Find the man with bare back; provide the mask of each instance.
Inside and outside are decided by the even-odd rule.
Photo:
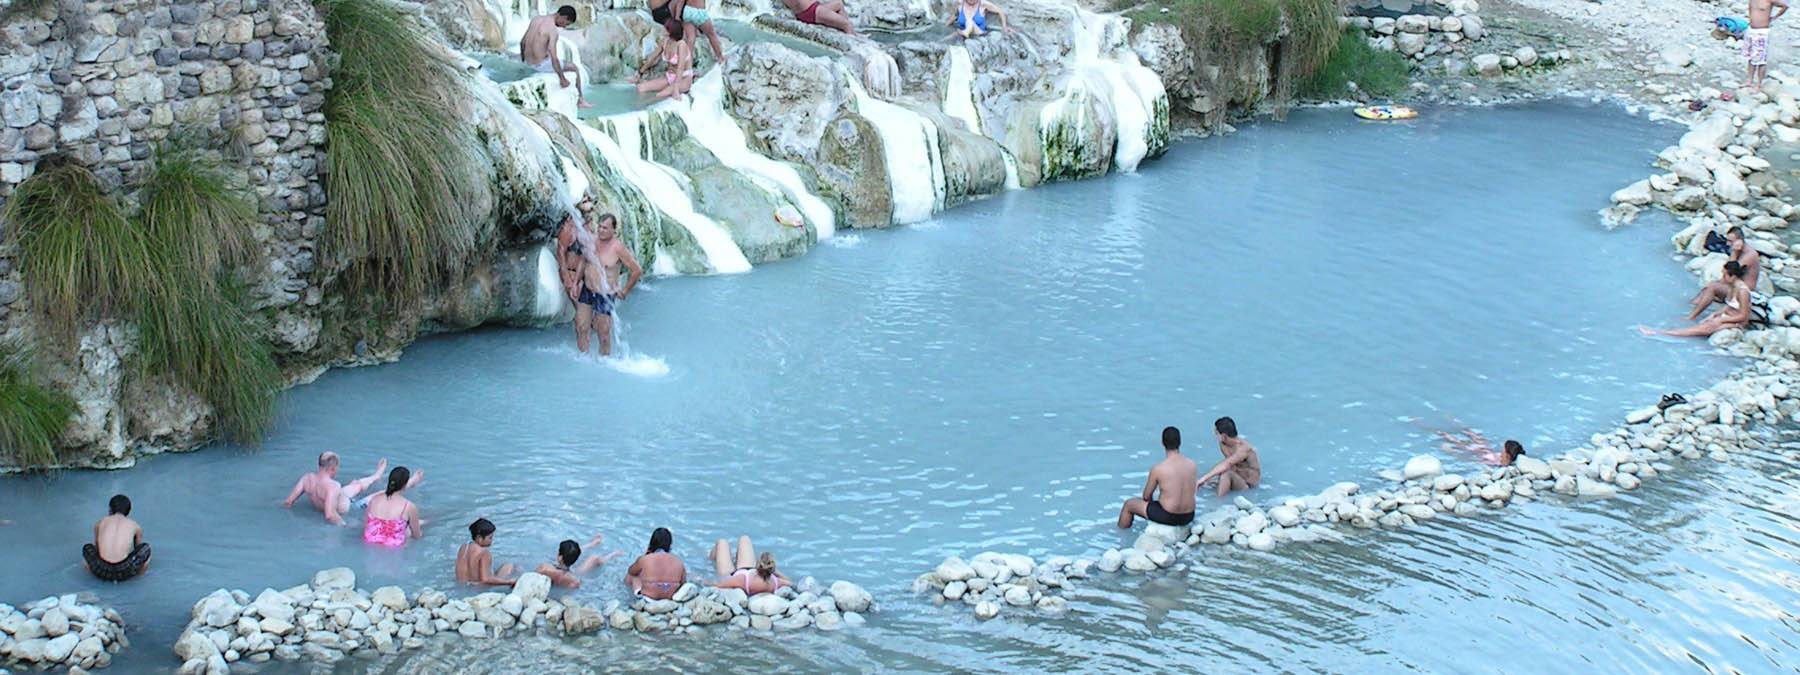
[[[557,47],[562,29],[572,24],[577,18],[576,10],[572,6],[562,5],[556,13],[532,18],[519,45],[521,59],[536,71],[542,73],[556,73],[562,87],[567,88],[570,84],[567,74],[574,73],[578,107],[587,109],[592,105],[587,103],[582,92],[579,69],[576,65],[561,62]]]
[[[597,333],[600,341],[599,351],[602,356],[610,355],[612,344],[612,321],[615,304],[628,296],[642,278],[643,270],[629,249],[617,235],[617,219],[611,214],[604,214],[597,220],[592,249],[582,252],[577,288],[571,298],[576,304],[576,329],[578,350],[586,354],[589,330]],[[624,284],[620,285],[620,263],[630,272]]]
[[[1124,530],[1133,526],[1135,517],[1143,517],[1155,523],[1172,526],[1185,526],[1192,522],[1195,513],[1197,484],[1197,464],[1180,453],[1181,436],[1178,429],[1171,426],[1162,431],[1162,443],[1165,450],[1165,457],[1150,470],[1141,497],[1128,499],[1120,511],[1118,526]]]
[[[1219,441],[1220,451],[1224,458],[1197,482],[1196,489],[1216,477],[1219,481],[1216,493],[1220,498],[1233,491],[1249,489],[1259,485],[1261,476],[1260,459],[1254,447],[1247,440],[1240,438],[1234,420],[1229,417],[1222,417],[1215,421],[1215,431]]]

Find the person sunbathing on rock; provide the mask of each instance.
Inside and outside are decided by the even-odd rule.
[[[1233,491],[1249,489],[1259,485],[1261,474],[1259,454],[1249,442],[1239,437],[1235,422],[1229,417],[1222,417],[1215,421],[1215,433],[1219,440],[1220,451],[1225,458],[1200,479],[1197,484],[1202,485],[1215,478],[1219,481],[1216,494],[1222,497]]]
[[[641,62],[636,73],[626,78],[628,82],[635,83],[640,94],[651,96],[652,100],[672,99],[677,100],[690,89],[695,76],[693,65],[694,48],[684,25],[679,19],[671,18],[662,25],[665,29],[656,49]],[[662,77],[645,78],[645,74],[660,63],[664,69]]]
[[[1743,283],[1755,294],[1759,278],[1762,256],[1758,250],[1746,243],[1742,228],[1734,226],[1728,230],[1724,237],[1726,244],[1724,252],[1729,256],[1730,260],[1738,263],[1743,273]],[[1723,277],[1706,284],[1692,300],[1692,311],[1688,317],[1690,321],[1696,320],[1712,304],[1725,302],[1729,299],[1731,284]]]
[[[535,571],[549,578],[555,586],[567,588],[579,588],[581,584],[580,576],[586,575],[611,560],[622,555],[621,550],[603,555],[591,555],[585,560],[580,559],[583,547],[573,540],[564,540],[559,543],[557,554],[552,562],[541,564]],[[596,534],[590,541],[586,548],[592,549],[602,545],[604,538],[602,534]]]
[[[1657,330],[1644,326],[1638,326],[1639,331],[1646,336],[1659,335],[1678,337],[1708,337],[1722,330],[1746,327],[1749,323],[1752,304],[1750,289],[1743,280],[1744,268],[1736,260],[1725,263],[1723,280],[1730,290],[1724,299],[1725,308],[1686,328]]]
[[[494,570],[490,550],[496,529],[493,523],[485,518],[479,518],[469,525],[471,541],[459,547],[455,563],[455,574],[458,582],[482,585],[513,585],[517,580],[514,574],[514,567],[510,562]]]
[[[124,495],[114,495],[109,501],[109,514],[94,525],[94,541],[82,547],[82,557],[89,571],[97,578],[109,581],[125,581],[143,573],[147,569],[152,553],[150,545],[143,541],[142,527],[129,517],[132,507],[130,499]]]
[[[731,555],[726,539],[718,539],[708,557],[713,561],[719,580],[712,585],[717,588],[741,589],[748,595],[771,593],[785,585],[792,586],[791,582],[777,571],[774,556],[768,552],[762,553],[760,557],[756,556],[751,540],[748,536],[742,536],[738,541],[735,559]]]
[[[672,534],[667,528],[657,528],[652,534],[645,554],[641,556],[630,566],[624,581],[628,588],[637,595],[651,599],[670,599],[686,580],[685,566],[680,559],[672,554]]]
[[[959,31],[959,35],[964,38],[978,37],[986,34],[988,30],[987,17],[989,13],[999,17],[1001,30],[1010,31],[1004,12],[998,5],[988,0],[957,0],[956,11],[952,21],[952,27]]]
[[[576,65],[560,62],[558,46],[561,30],[574,23],[578,14],[572,6],[563,5],[553,14],[535,17],[531,19],[519,44],[519,52],[522,60],[538,73],[555,73],[562,88],[569,88],[568,73],[574,73],[578,107],[583,108],[593,107],[586,100],[581,88],[580,71]]]
[[[379,481],[387,470],[387,459],[380,459],[373,473],[368,476],[354,480],[347,485],[340,485],[335,478],[340,466],[340,458],[335,452],[327,451],[320,454],[318,461],[318,470],[302,475],[284,501],[284,508],[291,508],[303,494],[313,505],[323,513],[327,522],[336,525],[345,524],[343,518],[362,493]],[[423,479],[424,471],[412,475],[408,487],[417,486]]]
[[[1150,469],[1141,498],[1136,497],[1126,500],[1119,514],[1118,527],[1124,529],[1132,528],[1136,517],[1142,517],[1159,524],[1174,526],[1185,526],[1193,521],[1198,484],[1196,480],[1197,464],[1180,453],[1181,436],[1178,428],[1171,426],[1162,430],[1162,444],[1165,451],[1165,457]]]
[[[842,0],[783,0],[784,4],[799,22],[820,25],[835,29],[850,35],[857,35],[854,25],[847,12],[845,4]]]

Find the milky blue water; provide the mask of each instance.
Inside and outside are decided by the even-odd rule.
[[[577,357],[569,330],[490,330],[421,341],[397,364],[331,373],[286,395],[277,431],[255,452],[226,447],[149,460],[129,471],[0,480],[0,569],[0,600],[92,589],[132,620],[137,644],[126,669],[175,666],[165,650],[195,600],[214,588],[289,587],[326,565],[355,567],[364,585],[451,586],[453,552],[477,515],[498,523],[497,559],[537,564],[562,540],[604,531],[610,548],[640,550],[651,527],[667,526],[696,574],[712,539],[749,533],[792,574],[861,582],[883,606],[859,631],[760,638],[618,636],[488,647],[448,643],[389,662],[353,662],[342,669],[587,671],[593,668],[1239,671],[1761,670],[1794,660],[1793,500],[1763,508],[1790,479],[1739,466],[1697,469],[1607,504],[1532,503],[1490,515],[1267,554],[1212,549],[1176,571],[1093,584],[1076,593],[1070,617],[975,623],[964,608],[936,608],[904,589],[945,555],[989,550],[1077,554],[1130,541],[1112,526],[1119,500],[1139,491],[1162,425],[1182,426],[1197,457],[1216,457],[1204,429],[1225,414],[1263,451],[1263,501],[1360,480],[1433,448],[1425,428],[1460,421],[1550,456],[1664,393],[1710,384],[1735,364],[1697,343],[1641,339],[1631,326],[1679,320],[1696,282],[1670,259],[1666,218],[1607,233],[1594,212],[1678,133],[1605,107],[1543,105],[1431,112],[1410,124],[1359,123],[1344,110],[1306,111],[1223,138],[1180,144],[1135,174],[1009,193],[898,230],[844,233],[805,256],[739,276],[655,280],[623,305],[634,367]],[[283,511],[279,500],[322,449],[343,453],[346,477],[367,472],[381,455],[428,473],[414,496],[427,520],[426,538],[399,552],[373,550],[306,507]],[[150,576],[122,586],[97,585],[75,566],[75,554],[110,493],[129,492],[158,554]],[[596,602],[620,596],[615,566],[578,594]]]

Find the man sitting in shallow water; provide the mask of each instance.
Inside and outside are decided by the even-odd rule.
[[[131,502],[125,495],[114,495],[109,501],[109,514],[94,525],[94,542],[83,546],[82,553],[86,566],[95,577],[109,581],[124,581],[134,577],[146,570],[151,558],[151,546],[143,541],[142,527],[130,518]]]
[[[1162,442],[1166,456],[1149,471],[1142,497],[1129,499],[1123,504],[1117,525],[1124,530],[1133,526],[1135,517],[1141,516],[1160,524],[1172,526],[1185,526],[1194,518],[1197,464],[1181,454],[1179,449],[1181,441],[1179,429],[1169,426],[1162,431]]]
[[[1224,458],[1203,477],[1199,479],[1197,488],[1214,479],[1219,479],[1216,494],[1221,497],[1233,491],[1250,489],[1260,484],[1260,459],[1254,447],[1247,440],[1240,438],[1234,420],[1227,416],[1215,420],[1215,431],[1219,441],[1220,451]]]

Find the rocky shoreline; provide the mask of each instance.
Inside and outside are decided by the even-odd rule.
[[[627,605],[614,600],[602,608],[551,597],[551,581],[541,574],[525,573],[507,593],[492,591],[458,599],[428,587],[411,594],[394,585],[368,591],[357,589],[355,573],[346,567],[318,571],[308,583],[284,590],[266,589],[254,596],[240,590],[216,590],[193,605],[191,619],[172,649],[183,675],[228,673],[235,664],[303,661],[330,664],[356,653],[389,655],[426,646],[433,636],[488,640],[545,632],[572,637],[609,629],[615,631],[699,633],[706,626],[724,624],[732,630],[789,631],[810,628],[828,632],[864,625],[864,614],[875,610],[873,598],[858,585],[840,580],[823,589],[809,577],[775,593],[747,596],[742,590],[709,588],[689,581],[668,600],[637,599]]]
[[[84,593],[48,597],[16,607],[0,603],[0,663],[10,663],[38,669],[62,668],[73,674],[109,666],[115,653],[130,647],[123,619],[114,609],[98,606],[93,595]]]

